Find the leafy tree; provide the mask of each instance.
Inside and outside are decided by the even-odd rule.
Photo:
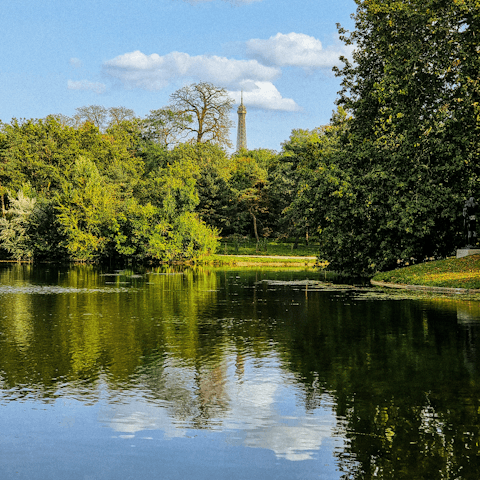
[[[93,161],[87,158],[81,157],[74,164],[71,177],[64,180],[62,191],[58,195],[57,202],[58,218],[63,232],[66,238],[66,247],[70,255],[77,260],[88,261],[100,258],[107,253],[109,240],[119,230],[117,218],[118,204],[118,190],[101,175]]]
[[[344,59],[345,65],[336,72],[343,78],[339,101],[352,115],[342,139],[342,144],[335,161],[335,187],[326,193],[325,213],[319,221],[324,254],[332,263],[332,268],[355,273],[368,273],[396,266],[398,261],[414,260],[421,261],[428,257],[449,255],[461,241],[459,216],[464,199],[479,190],[480,169],[478,135],[480,130],[479,36],[480,16],[477,2],[471,1],[443,2],[439,0],[419,1],[373,0],[366,2],[357,0],[356,27],[352,34],[340,29],[344,42],[356,45],[353,64]]]
[[[8,125],[4,125],[0,134],[0,189],[16,192],[25,182],[30,182],[34,190],[41,196],[48,196],[59,189],[64,178],[80,156],[92,159],[102,173],[106,173],[118,178],[118,170],[123,169],[126,173],[118,181],[133,183],[142,172],[143,167],[141,160],[135,158],[141,133],[134,122],[111,126],[104,135],[92,123],[87,123],[78,128],[62,125],[53,115],[44,119],[19,121],[15,119]]]
[[[229,130],[232,126],[232,122],[229,117],[234,101],[228,95],[226,90],[207,82],[203,82],[183,87],[172,94],[170,97],[172,103],[170,107],[174,113],[184,119],[181,123],[181,130],[183,135],[192,136],[192,140],[198,143],[207,142],[212,142],[222,146],[232,146],[229,137]]]
[[[231,161],[224,150],[219,145],[208,143],[197,143],[193,144],[185,143],[177,146],[171,153],[171,161],[183,165],[185,169],[189,169],[195,180],[195,186],[198,197],[198,203],[194,211],[209,225],[227,233],[230,226],[231,193],[227,183],[230,175]]]
[[[229,179],[229,183],[233,197],[236,201],[236,211],[235,213],[237,230],[236,233],[241,233],[242,223],[246,223],[246,216],[251,218],[252,223],[252,229],[257,242],[260,240],[259,229],[260,223],[264,235],[269,235],[268,223],[269,201],[267,191],[267,170],[258,165],[254,158],[238,156],[233,159],[231,175]]]
[[[155,110],[151,110],[149,114],[144,121],[144,134],[145,138],[161,145],[166,148],[178,144],[181,140],[186,138],[188,134],[187,128],[193,121],[192,115],[178,110],[175,106],[169,106]]]
[[[312,189],[318,189],[318,169],[326,162],[326,158],[330,153],[335,136],[326,134],[330,127],[320,127],[311,131],[299,129],[293,130],[289,140],[284,142],[281,154],[269,170],[269,180],[271,192],[272,202],[276,207],[276,214],[279,231],[286,235],[292,235],[296,237],[296,245],[301,235],[308,239],[310,226],[314,227],[317,221],[314,214],[318,208],[311,197]]]
[[[7,251],[15,260],[30,259],[33,257],[33,252],[32,243],[30,235],[31,227],[31,221],[35,206],[35,199],[26,196],[22,190],[19,190],[16,198],[9,197],[9,201],[10,207],[4,217],[0,217],[0,247]]]
[[[194,212],[199,201],[196,183],[204,164],[226,164],[225,152],[214,145],[187,145],[175,152],[153,148],[154,143],[144,140],[141,125],[137,119],[114,122],[103,133],[89,121],[76,128],[60,122],[56,115],[40,120],[13,121],[0,129],[0,195],[2,199],[2,248],[16,258],[59,259],[68,257],[84,261],[112,259],[117,260],[168,260],[195,257],[213,249],[216,243],[216,231],[204,224]],[[18,200],[8,194],[22,187],[27,182],[31,182],[30,193]],[[19,214],[27,199],[32,199],[32,207],[27,214]],[[188,235],[186,229],[190,223],[192,230]]]

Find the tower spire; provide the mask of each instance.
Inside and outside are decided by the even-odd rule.
[[[238,116],[237,139],[237,151],[243,148],[247,149],[246,128],[246,119],[245,121],[246,113],[246,109],[243,103],[243,89],[241,92],[241,103],[237,110]]]

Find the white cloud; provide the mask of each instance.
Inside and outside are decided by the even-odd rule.
[[[81,68],[82,66],[82,61],[79,59],[75,57],[72,57],[71,59],[70,57],[69,64],[72,66],[76,68]]]
[[[273,83],[265,81],[243,81],[240,86],[243,90],[243,100],[245,105],[268,110],[296,111],[301,109],[293,99],[283,98],[278,90]],[[236,103],[240,103],[241,91],[230,91],[229,94],[235,99]]]
[[[104,93],[106,89],[106,85],[102,83],[98,82],[91,82],[87,80],[83,80],[77,81],[68,80],[68,89],[73,90],[89,90],[93,91],[98,94]]]
[[[339,63],[339,55],[350,57],[352,49],[345,46],[337,41],[333,45],[323,48],[321,41],[311,36],[304,34],[291,32],[293,33],[285,34],[280,33],[267,39],[252,39],[246,42],[247,50],[249,55],[269,65],[282,66],[298,66],[306,69],[323,68],[330,68]]]
[[[147,55],[139,51],[135,51],[120,55],[103,63],[103,68],[105,73],[114,78],[119,79],[127,88],[142,88],[150,90],[156,90],[164,88],[174,79],[181,77],[198,79],[202,81],[210,81],[224,87],[233,86],[238,86],[241,81],[248,79],[255,81],[271,81],[279,76],[281,72],[278,68],[271,67],[260,64],[257,60],[241,60],[229,59],[224,57],[203,55],[193,56],[180,52],[172,52],[163,56],[156,54]]]

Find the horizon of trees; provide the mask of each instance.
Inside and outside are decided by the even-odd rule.
[[[344,67],[335,69],[343,84],[330,124],[310,130],[294,129],[279,152],[261,149],[226,154],[230,126],[228,114],[233,104],[225,90],[208,83],[193,84],[173,93],[170,105],[153,111],[142,121],[127,108],[81,107],[72,119],[56,114],[41,120],[13,121],[0,127],[0,245],[14,258],[136,259],[167,260],[194,258],[215,250],[218,235],[250,235],[256,238],[315,237],[319,243],[319,257],[330,261],[330,268],[339,272],[367,275],[399,265],[451,255],[463,243],[463,202],[480,191],[480,11],[473,0],[456,0],[452,5],[436,0],[400,2],[396,0],[356,0],[355,30],[349,33],[339,26],[342,41],[356,45],[353,64],[343,57]]]

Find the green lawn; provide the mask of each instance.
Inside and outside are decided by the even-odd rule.
[[[432,286],[455,288],[480,289],[480,255],[472,255],[460,259],[450,258],[443,260],[428,262],[398,269],[392,271],[377,273],[372,280],[391,283]]]
[[[298,249],[293,248],[295,243],[291,242],[262,241],[257,245],[254,240],[242,240],[237,242],[230,240],[220,240],[220,246],[217,251],[217,254],[238,255],[257,255],[302,256],[317,256],[318,252],[318,246],[311,243],[308,245],[298,243]]]
[[[277,256],[260,256],[256,257],[237,255],[226,256],[224,255],[212,255],[207,257],[203,257],[199,262],[201,264],[224,266],[252,266],[256,265],[261,266],[307,266],[311,267],[316,266],[324,267],[324,264],[317,264],[316,259],[309,259],[304,257],[284,258]]]

